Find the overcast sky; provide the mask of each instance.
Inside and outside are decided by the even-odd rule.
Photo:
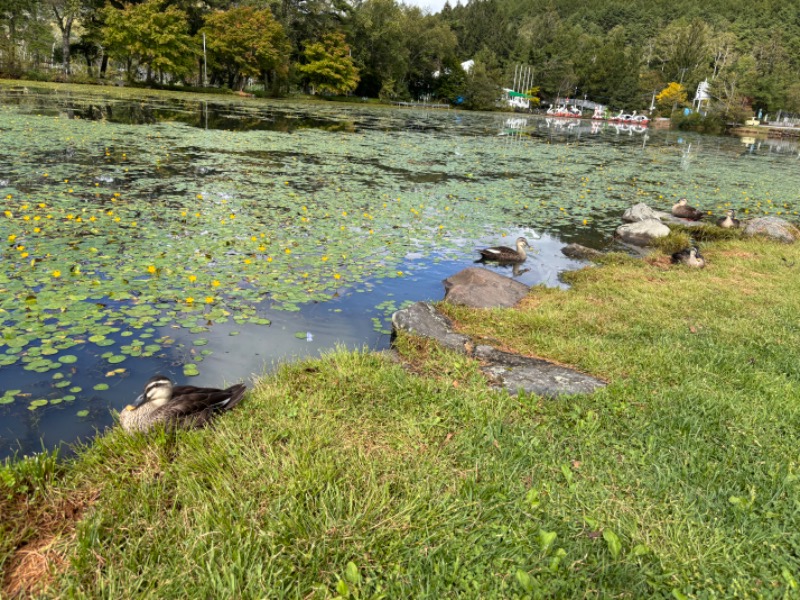
[[[400,0],[404,3],[413,6],[417,6],[423,9],[427,9],[432,13],[440,11],[446,0]],[[455,6],[457,0],[451,0],[451,6]],[[466,3],[462,0],[462,4]]]

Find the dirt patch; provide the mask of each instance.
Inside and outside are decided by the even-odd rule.
[[[672,267],[671,258],[665,255],[650,255],[644,259],[646,263],[650,264],[652,266],[662,270],[668,270]]]
[[[18,508],[18,520],[25,527],[24,539],[20,541],[4,570],[0,598],[27,598],[36,596],[50,584],[58,573],[63,571],[67,568],[66,552],[69,540],[73,539],[75,534],[75,524],[99,496],[99,491],[95,491],[57,500],[50,505],[45,499],[41,504],[21,503]]]
[[[728,250],[724,251],[717,251],[716,253],[720,256],[735,258],[742,258],[751,259],[755,258],[758,254],[752,252],[748,252],[733,250]]]

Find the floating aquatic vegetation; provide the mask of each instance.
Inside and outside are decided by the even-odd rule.
[[[203,129],[204,119],[185,118],[159,123],[162,114],[202,115],[207,106],[158,94],[137,96],[143,119],[108,118],[139,92],[115,92],[110,96],[31,94],[5,103],[0,85],[0,114],[5,158],[0,159],[0,252],[4,267],[0,275],[0,366],[68,376],[53,380],[45,395],[51,405],[75,374],[93,368],[101,376],[144,361],[181,366],[185,377],[199,376],[198,362],[215,349],[215,328],[233,323],[225,338],[262,326],[267,343],[271,322],[263,310],[298,311],[303,306],[375,289],[369,282],[402,279],[412,285],[420,264],[470,257],[479,240],[513,239],[520,233],[558,233],[576,238],[610,234],[625,207],[641,201],[665,210],[680,196],[716,215],[731,207],[743,216],[759,214],[797,215],[800,176],[791,157],[744,154],[735,140],[654,132],[649,140],[603,132],[578,139],[547,136],[533,126],[518,140],[498,136],[503,117],[390,111],[385,109],[258,102],[245,106],[215,97],[216,108],[235,115],[242,128]],[[377,294],[373,330],[386,335],[394,302]],[[310,127],[255,127],[246,131],[247,122],[303,122]],[[85,385],[71,395],[86,399],[109,388]],[[301,325],[292,328],[299,340],[313,340]],[[0,404],[12,404],[18,395],[5,393]],[[164,335],[173,329],[181,338]]]

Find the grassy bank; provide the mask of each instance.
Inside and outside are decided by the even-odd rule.
[[[710,266],[699,273],[658,259],[645,262],[627,259],[569,274],[570,291],[535,288],[520,310],[479,311],[445,306],[463,331],[519,352],[551,358],[610,380],[609,387],[593,395],[555,401],[491,391],[474,362],[407,336],[397,342],[411,371],[379,355],[339,351],[319,360],[287,366],[258,386],[241,407],[205,431],[130,437],[114,430],[64,466],[45,458],[18,464],[4,470],[0,546],[6,596],[23,588],[45,597],[308,597],[633,598],[796,597],[800,592],[800,458],[800,247],[731,239],[703,249]]]

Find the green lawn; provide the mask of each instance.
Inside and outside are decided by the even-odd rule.
[[[355,598],[743,598],[800,596],[800,248],[765,242],[722,241],[703,249],[710,266],[701,272],[668,265],[665,260],[612,259],[605,265],[569,274],[570,291],[535,288],[520,310],[482,311],[444,306],[465,333],[501,342],[505,348],[566,363],[609,380],[609,386],[596,394],[555,401],[491,390],[474,362],[417,339],[402,336],[397,342],[409,370],[379,355],[338,351],[322,359],[283,367],[277,375],[264,380],[239,408],[207,430],[129,438],[117,430],[100,438],[73,461],[56,466],[50,457],[16,464],[0,472],[5,486],[0,504],[0,557],[7,596],[22,587],[43,597],[294,598],[349,596]]]

